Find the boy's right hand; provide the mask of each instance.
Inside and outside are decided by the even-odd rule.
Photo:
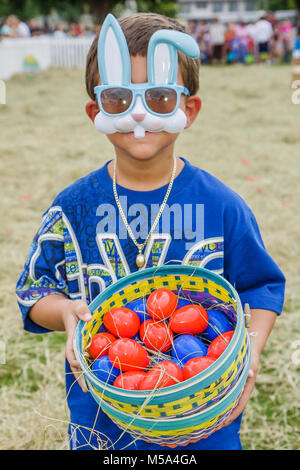
[[[87,392],[87,390],[83,376],[83,372],[81,370],[73,349],[73,341],[77,324],[79,320],[86,321],[91,320],[92,316],[88,307],[87,303],[82,300],[71,300],[67,299],[65,307],[62,314],[62,318],[67,336],[66,349],[66,357],[70,365],[71,370],[75,377],[77,382],[81,388],[83,392]]]

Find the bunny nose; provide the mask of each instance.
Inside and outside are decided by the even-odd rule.
[[[143,121],[146,115],[145,113],[134,113],[133,115],[132,113],[132,117],[136,122],[140,122]]]

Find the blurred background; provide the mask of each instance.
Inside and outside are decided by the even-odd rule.
[[[68,412],[64,388],[64,362],[65,334],[61,332],[39,335],[24,332],[15,296],[15,285],[23,267],[33,237],[40,223],[41,217],[61,190],[79,178],[101,166],[113,156],[113,149],[105,136],[98,133],[85,113],[85,103],[90,100],[85,89],[85,63],[88,50],[107,13],[112,11],[118,18],[135,12],[156,12],[177,18],[185,24],[201,47],[200,95],[203,105],[196,122],[178,138],[177,152],[220,179],[241,195],[256,215],[266,247],[287,277],[286,299],[283,313],[276,323],[262,356],[255,389],[244,414],[241,436],[244,449],[300,449],[300,409],[299,398],[300,376],[300,272],[299,268],[300,186],[300,34],[300,0],[197,0],[159,1],[152,0],[116,1],[0,0],[0,183],[1,217],[0,231],[1,253],[0,288],[0,426],[3,431],[0,442],[0,449],[68,449],[67,434]]]
[[[1,55],[0,78],[5,79],[22,70],[25,58],[31,55],[30,51],[35,51],[32,55],[38,63],[30,66],[45,68],[52,66],[77,66],[84,65],[85,55],[91,41],[99,29],[107,13],[111,11],[118,17],[127,15],[133,12],[151,11],[178,18],[187,24],[189,30],[198,42],[200,47],[202,64],[220,63],[224,64],[265,62],[269,64],[290,62],[293,56],[300,58],[300,0],[183,0],[162,2],[154,0],[104,0],[100,1],[92,0],[61,1],[53,0],[0,0],[0,29]],[[23,39],[34,39],[29,43]],[[76,42],[67,41],[76,38]]]

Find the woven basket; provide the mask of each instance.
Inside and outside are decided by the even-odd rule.
[[[98,295],[89,307],[93,317],[88,323],[79,321],[74,339],[74,351],[86,380],[90,393],[108,416],[122,429],[130,433],[135,438],[170,447],[187,444],[207,437],[219,428],[235,407],[246,381],[250,365],[250,340],[245,324],[244,315],[237,292],[224,278],[206,269],[190,266],[170,265],[157,268],[144,269],[123,278],[111,285]],[[125,306],[129,302],[145,296],[159,288],[167,288],[194,303],[200,303],[205,309],[217,308],[224,312],[233,325],[234,333],[230,342],[222,355],[211,365],[198,375],[172,386],[151,391],[134,391],[117,388],[98,379],[92,372],[87,351],[88,345],[101,326],[104,314],[111,308]]]

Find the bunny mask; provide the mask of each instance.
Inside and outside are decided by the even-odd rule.
[[[198,58],[200,54],[198,44],[190,35],[178,31],[163,29],[155,32],[150,39],[147,52],[147,67],[148,83],[131,83],[131,67],[130,56],[125,36],[118,22],[112,14],[108,14],[104,22],[99,35],[97,56],[99,73],[101,80],[101,85],[96,86],[94,90],[100,109],[94,120],[95,127],[100,132],[107,134],[118,132],[126,133],[134,132],[135,138],[143,138],[146,131],[155,132],[165,131],[171,133],[177,133],[183,130],[186,124],[186,115],[179,107],[181,92],[189,96],[189,91],[184,87],[177,85],[178,61],[177,49],[192,58]]]

